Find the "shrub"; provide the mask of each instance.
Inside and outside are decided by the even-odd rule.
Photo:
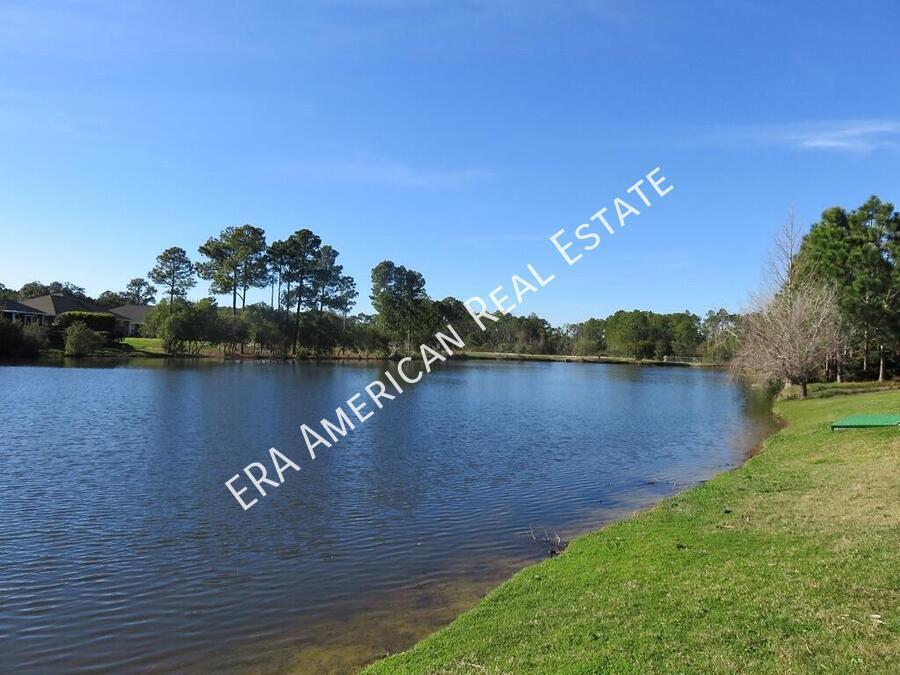
[[[165,306],[156,308],[148,314],[148,320],[144,327],[144,336],[151,332],[161,339],[164,351],[169,354],[183,354],[197,355],[206,344],[217,344],[229,338],[244,339],[239,318],[229,327],[235,331],[234,335],[225,335],[231,332],[219,317],[215,301],[211,299],[204,299],[193,303],[185,301],[176,302],[171,311]]]
[[[0,319],[0,356],[18,356],[22,345],[22,332],[19,324],[8,321],[4,319]]]
[[[774,383],[770,383],[766,390],[770,393],[775,393],[777,401],[782,401],[797,400],[802,398],[802,392],[800,386],[788,383],[784,383],[783,386],[778,386],[781,384],[776,382]]]
[[[41,351],[45,350],[49,345],[49,339],[47,329],[37,323],[33,323],[22,326],[22,333],[23,347],[27,355],[36,355]]]
[[[21,323],[8,321],[0,318],[0,357],[31,357],[36,356],[48,345],[44,330],[39,326],[35,324],[23,326]]]
[[[164,299],[148,311],[140,330],[142,337],[159,338],[164,338],[165,323],[167,319],[173,312],[181,309],[187,302],[178,298],[175,304],[171,309],[168,301]]]
[[[97,332],[91,329],[84,322],[74,322],[65,330],[65,354],[68,356],[83,356],[90,355],[97,351],[104,343],[104,337]]]
[[[161,339],[161,345],[165,354],[174,355],[182,353],[185,351],[184,342],[177,337],[174,333],[164,329],[162,338]]]
[[[76,311],[62,313],[55,319],[54,324],[62,331],[66,331],[72,325],[77,322],[83,323],[88,328],[94,331],[112,334],[115,329],[115,318],[112,314]]]

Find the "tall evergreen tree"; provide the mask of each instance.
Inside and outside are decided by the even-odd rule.
[[[236,316],[238,296],[240,297],[242,309],[246,303],[246,294],[249,288],[260,287],[268,284],[267,250],[264,230],[249,224],[238,227],[227,227],[216,237],[209,238],[206,243],[199,247],[199,252],[207,259],[197,264],[197,271],[200,277],[210,281],[210,292],[214,294],[232,295],[232,314]]]
[[[293,349],[296,354],[299,341],[301,312],[314,306],[317,298],[315,282],[320,260],[321,239],[308,229],[301,229],[290,235],[284,243],[284,271],[282,276],[289,284],[285,299],[285,305],[295,305],[293,340]]]
[[[339,294],[343,268],[337,261],[339,253],[329,245],[323,245],[319,251],[313,283],[315,288],[317,313],[321,315],[325,309],[335,309]]]
[[[337,294],[334,305],[335,310],[341,313],[342,319],[342,327],[346,330],[347,318],[348,314],[355,304],[358,293],[355,280],[351,276],[343,275],[339,280],[337,290]]]
[[[169,298],[169,307],[171,312],[176,297],[184,297],[189,289],[196,285],[194,266],[183,249],[179,247],[170,247],[157,257],[156,264],[148,275],[152,281],[161,285],[165,288]]]
[[[423,315],[428,299],[425,289],[425,280],[422,274],[402,266],[398,266],[391,261],[381,261],[372,271],[372,291],[371,298],[373,305],[378,312],[382,328],[388,333],[398,337],[404,342],[406,354],[411,352],[413,331],[419,318]]]
[[[892,205],[872,196],[860,207],[849,213],[837,207],[826,210],[804,239],[798,260],[804,272],[833,287],[837,297],[843,320],[861,340],[862,366],[863,375],[868,374],[871,346],[877,346],[879,354],[879,380],[884,378],[885,347],[896,347],[898,340],[898,322],[900,288],[897,256],[900,249],[900,220]],[[841,349],[836,356],[840,373],[843,356]]]
[[[281,310],[282,304],[282,285],[287,263],[287,257],[286,242],[282,241],[275,241],[269,247],[267,254],[269,264],[270,282],[273,286],[273,295],[277,300],[277,309]],[[275,309],[275,300],[271,304]]]

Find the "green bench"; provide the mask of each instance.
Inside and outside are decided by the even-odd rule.
[[[831,424],[832,431],[839,429],[886,427],[896,427],[900,426],[900,414],[862,414],[858,415],[852,415],[841,418]]]

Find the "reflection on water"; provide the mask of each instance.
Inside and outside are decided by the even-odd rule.
[[[428,376],[312,462],[298,433],[301,423],[314,424],[389,366],[383,363],[178,363],[156,360],[110,368],[0,367],[0,419],[5,435],[0,457],[0,483],[6,498],[0,529],[0,637],[4,669],[22,671],[171,669],[276,671],[349,669],[378,655],[401,648],[443,624],[518,567],[543,555],[528,539],[529,525],[554,529],[569,538],[738,464],[772,424],[766,407],[756,409],[723,373],[690,369],[554,363],[452,363]],[[263,459],[271,445],[293,457],[303,468],[250,510],[243,513],[222,483],[249,462]]]

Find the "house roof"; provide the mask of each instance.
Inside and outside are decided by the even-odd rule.
[[[143,324],[147,314],[152,307],[149,305],[128,304],[114,308],[110,311],[115,314],[125,318],[134,323]]]
[[[40,310],[13,300],[6,300],[4,301],[0,301],[0,311],[7,312],[13,312],[31,314],[45,314]]]
[[[55,316],[72,311],[78,311],[104,313],[108,313],[107,310],[89,301],[83,300],[72,296],[59,294],[51,294],[20,301],[22,304],[40,311],[50,316]]]

